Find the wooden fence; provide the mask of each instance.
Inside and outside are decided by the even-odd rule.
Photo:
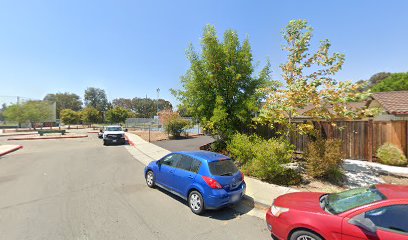
[[[335,121],[335,127],[330,123],[324,122],[321,124],[322,128],[322,134],[328,138],[334,138],[342,140],[343,145],[342,146],[345,156],[344,157],[348,159],[355,159],[372,161],[376,161],[376,151],[383,143],[391,143],[399,147],[408,157],[408,149],[407,145],[408,141],[408,121],[382,121],[362,120],[360,121]],[[294,134],[290,139],[292,144],[296,146],[297,151],[303,152],[310,140],[306,135]],[[250,132],[256,133],[264,137],[268,138],[277,136],[276,130],[264,126],[260,126]]]

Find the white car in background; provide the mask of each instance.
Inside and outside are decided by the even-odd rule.
[[[104,126],[104,131],[102,133],[103,145],[118,144],[125,144],[126,142],[125,135],[125,131],[126,133],[127,129],[123,130],[121,126],[106,126],[105,128]]]

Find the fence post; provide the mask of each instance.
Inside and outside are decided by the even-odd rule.
[[[408,120],[406,120],[405,136],[406,140],[405,138],[406,142],[405,140],[406,148],[406,155],[408,158]]]
[[[368,158],[369,162],[372,162],[373,158],[373,121],[374,120],[370,119],[368,121],[368,137],[367,142],[368,154]]]

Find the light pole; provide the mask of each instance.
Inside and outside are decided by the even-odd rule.
[[[156,105],[157,112],[157,116],[159,112],[159,98],[160,88],[158,88],[156,89],[157,93],[157,107]]]

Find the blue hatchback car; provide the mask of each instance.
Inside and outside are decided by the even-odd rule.
[[[172,193],[181,197],[187,201],[190,208],[195,214],[201,214],[207,209],[216,209],[239,202],[245,193],[246,187],[244,176],[229,157],[216,153],[205,151],[193,151],[189,152],[176,152],[168,154],[161,159],[150,163],[144,170],[147,185],[150,187],[158,186]]]

